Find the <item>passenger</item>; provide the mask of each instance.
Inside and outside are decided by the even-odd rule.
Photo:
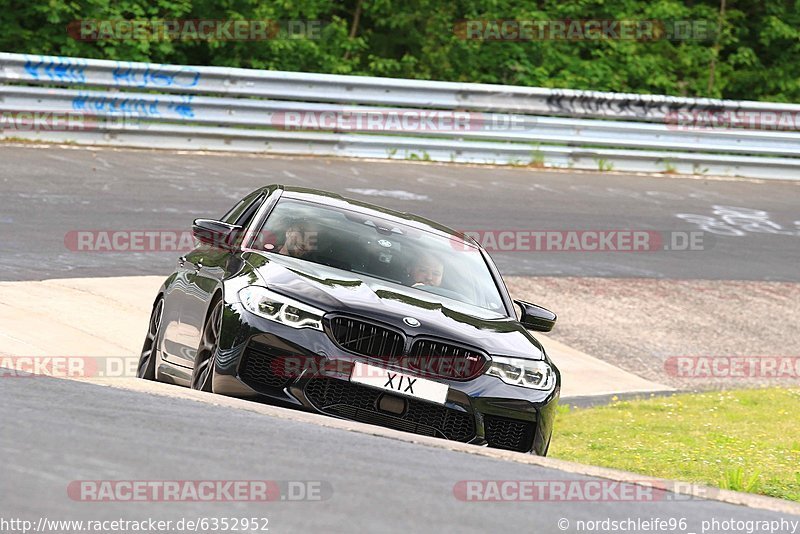
[[[415,264],[411,267],[409,275],[412,287],[415,287],[424,285],[437,287],[441,285],[444,272],[444,265],[437,257],[429,253],[422,252]]]

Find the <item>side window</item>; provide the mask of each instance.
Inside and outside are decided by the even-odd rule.
[[[245,208],[233,224],[240,226],[243,228],[247,228],[253,219],[258,210],[262,205],[266,197],[265,193],[259,196]]]
[[[239,223],[237,222],[259,196],[262,191],[258,190],[251,193],[239,202],[220,219],[223,222],[234,225]]]
[[[232,243],[238,247],[242,245],[247,235],[246,230],[266,198],[267,193],[262,193],[254,197],[248,197],[231,211],[225,222],[238,226],[242,228],[238,233],[235,239]]]

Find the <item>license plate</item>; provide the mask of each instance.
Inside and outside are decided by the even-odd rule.
[[[421,399],[439,404],[445,404],[449,389],[448,385],[425,379],[408,375],[392,370],[369,365],[361,362],[355,362],[351,374],[350,381],[405,396]]]

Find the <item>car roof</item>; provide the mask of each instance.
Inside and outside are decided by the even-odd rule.
[[[275,187],[283,191],[282,197],[318,203],[350,210],[362,214],[376,216],[390,221],[404,224],[417,229],[430,232],[448,238],[457,239],[466,244],[480,248],[475,240],[461,232],[426,218],[406,212],[401,212],[354,199],[344,197],[338,194],[317,189],[278,185],[269,187]]]

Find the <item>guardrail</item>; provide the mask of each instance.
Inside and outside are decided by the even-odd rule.
[[[0,53],[0,117],[3,137],[155,148],[223,150],[522,165],[587,169],[685,173],[792,179],[800,168],[800,105],[577,91],[492,85],[141,63]],[[41,116],[61,117],[62,126],[50,125]]]

